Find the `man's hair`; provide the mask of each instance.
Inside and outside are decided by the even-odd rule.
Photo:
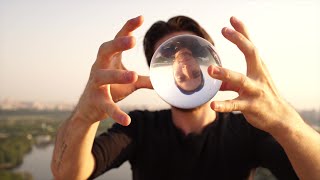
[[[144,50],[148,65],[150,66],[150,63],[153,55],[155,51],[155,45],[160,39],[169,34],[176,32],[186,31],[194,33],[194,34],[203,38],[210,42],[213,46],[215,44],[207,32],[194,20],[188,17],[184,16],[176,16],[171,18],[166,22],[162,21],[158,21],[151,26],[147,32],[144,38],[143,44],[144,46]]]

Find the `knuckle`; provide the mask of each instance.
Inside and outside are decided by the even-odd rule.
[[[98,53],[101,56],[109,57],[120,50],[123,45],[122,40],[118,38],[115,39],[107,42],[102,43],[99,48]]]
[[[96,71],[92,72],[91,73],[91,79],[93,83],[93,84],[98,85],[100,84],[100,78],[98,74],[100,74]]]
[[[228,71],[224,69],[223,71],[224,71],[225,80],[230,81],[231,79],[231,73]]]
[[[258,92],[257,93],[259,98],[266,99],[264,98],[268,95],[267,94],[264,88],[259,88]]]
[[[229,111],[233,111],[238,110],[238,106],[236,102],[232,101],[229,101]]]
[[[108,46],[109,42],[106,42],[102,43],[99,47],[99,52],[103,52],[104,49]]]
[[[248,78],[246,76],[242,75],[240,77],[240,81],[239,79],[240,83],[240,87],[244,87],[243,88],[247,87],[248,82]]]
[[[246,40],[246,38],[244,36],[237,33],[237,38],[239,42],[242,42]]]
[[[98,52],[98,59],[108,59],[109,57],[108,53],[110,48],[110,40],[109,42],[105,42],[100,45]]]
[[[246,54],[249,56],[256,56],[258,53],[258,51],[256,47],[255,48],[255,44],[254,46],[251,42],[250,45],[248,47]]]

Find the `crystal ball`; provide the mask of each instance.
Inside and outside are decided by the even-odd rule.
[[[210,77],[207,70],[210,65],[222,66],[221,65],[220,59],[214,46],[206,40],[198,36],[192,35],[178,35],[167,40],[158,47],[153,56],[150,65],[150,79],[154,89],[161,98],[172,106],[183,109],[190,109],[195,108],[207,102],[213,98],[219,90],[221,85],[221,81]]]

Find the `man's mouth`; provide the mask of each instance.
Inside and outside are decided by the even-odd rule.
[[[179,61],[180,62],[184,62],[189,61],[192,57],[193,59],[192,54],[192,53],[189,49],[183,48],[184,49],[180,49],[175,55],[175,59]]]

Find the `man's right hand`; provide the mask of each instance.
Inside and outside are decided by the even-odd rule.
[[[110,117],[120,124],[125,126],[129,125],[131,120],[129,116],[118,107],[115,103],[124,98],[139,88],[148,88],[152,89],[152,86],[149,77],[143,76],[138,76],[135,72],[126,70],[121,61],[121,55],[123,51],[133,48],[135,44],[135,40],[133,36],[131,36],[132,32],[140,26],[141,26],[144,17],[140,16],[135,18],[128,20],[113,40],[104,43],[100,46],[96,60],[92,67],[88,82],[75,110],[75,115],[87,123],[91,124],[106,118],[106,117]]]

